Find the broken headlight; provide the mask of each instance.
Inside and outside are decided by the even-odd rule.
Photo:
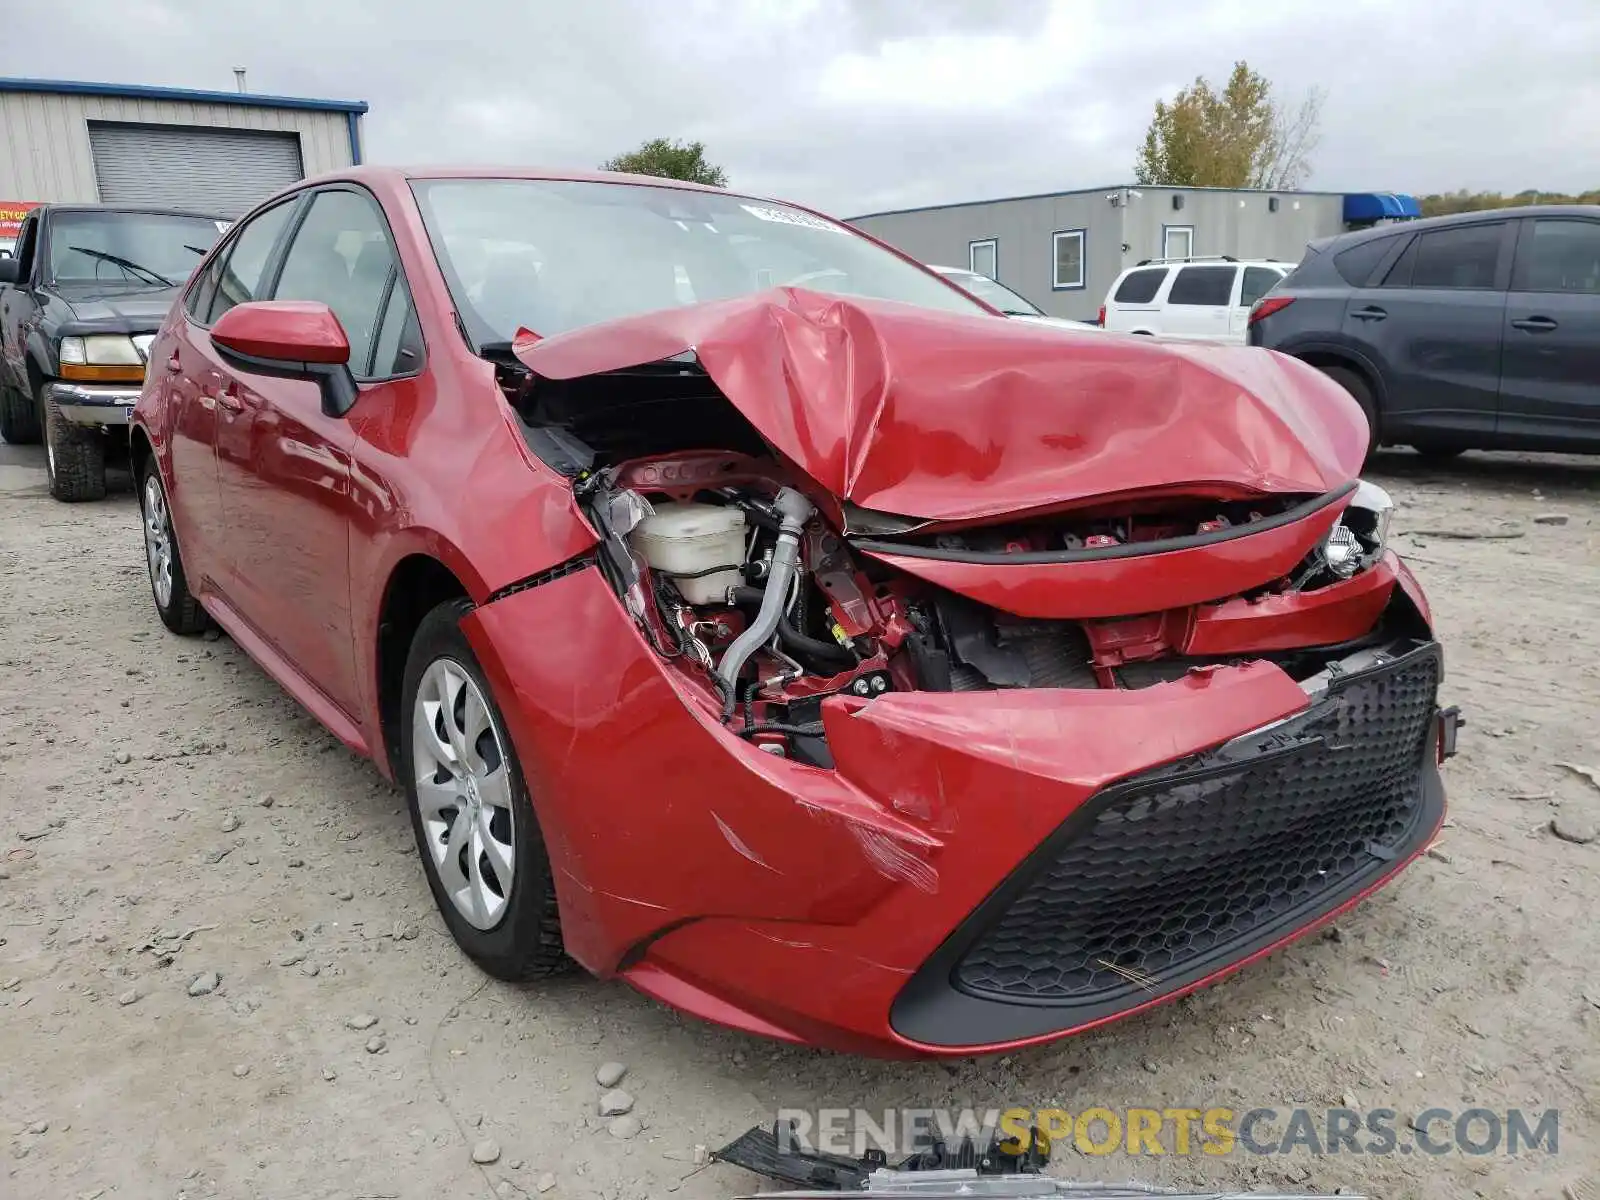
[[[1322,555],[1328,570],[1340,579],[1346,579],[1371,566],[1380,558],[1386,547],[1394,505],[1389,493],[1375,484],[1361,479],[1348,507],[1323,544]]]

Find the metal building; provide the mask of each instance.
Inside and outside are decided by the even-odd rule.
[[[361,162],[363,102],[99,83],[0,78],[0,210],[17,210],[48,202],[130,203],[189,208],[237,216],[270,192],[307,176]]]
[[[1218,255],[1298,262],[1308,241],[1382,219],[1401,219],[1419,214],[1413,197],[1386,193],[1281,192],[1116,185],[1098,188],[870,214],[851,218],[850,223],[930,265],[967,266],[1012,288],[1053,316],[1093,320],[1117,274],[1144,259]]]

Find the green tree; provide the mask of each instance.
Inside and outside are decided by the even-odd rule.
[[[1313,88],[1296,108],[1288,108],[1276,101],[1269,81],[1239,61],[1220,93],[1202,76],[1169,101],[1158,101],[1135,164],[1135,178],[1140,184],[1172,186],[1286,189],[1298,186],[1310,172],[1309,157],[1318,140],[1323,91]]]
[[[698,141],[685,143],[661,138],[644,141],[636,150],[611,159],[601,165],[601,170],[657,176],[693,182],[718,187],[726,186],[726,175],[723,169],[706,161],[704,144]]]
[[[1455,192],[1420,196],[1417,200],[1424,217],[1536,204],[1569,204],[1600,205],[1600,188],[1577,193],[1563,193],[1529,189],[1510,195],[1505,195],[1498,192],[1472,192],[1462,189]]]

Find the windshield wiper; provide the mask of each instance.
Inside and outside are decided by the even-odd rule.
[[[203,257],[208,251],[208,249],[185,243],[183,248]]]
[[[142,275],[151,281],[166,287],[173,287],[177,285],[171,280],[150,269],[123,257],[103,251],[74,245],[67,249],[94,258],[105,261],[131,272]]]

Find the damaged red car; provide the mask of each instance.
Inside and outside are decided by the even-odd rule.
[[[215,622],[344,743],[405,787],[427,883],[460,947],[493,976],[525,980],[576,963],[698,1016],[775,1038],[879,1055],[973,1054],[1060,1037],[1188,992],[1305,933],[1388,881],[1431,841],[1445,810],[1438,764],[1452,751],[1458,718],[1438,703],[1442,659],[1421,589],[1387,544],[1390,500],[1358,477],[1369,438],[1356,403],[1312,367],[1264,351],[1042,329],[1005,319],[921,266],[844,225],[790,204],[634,177],[360,168],[282,192],[239,221],[205,259],[156,339],[132,431],[153,600],[179,634]]]

